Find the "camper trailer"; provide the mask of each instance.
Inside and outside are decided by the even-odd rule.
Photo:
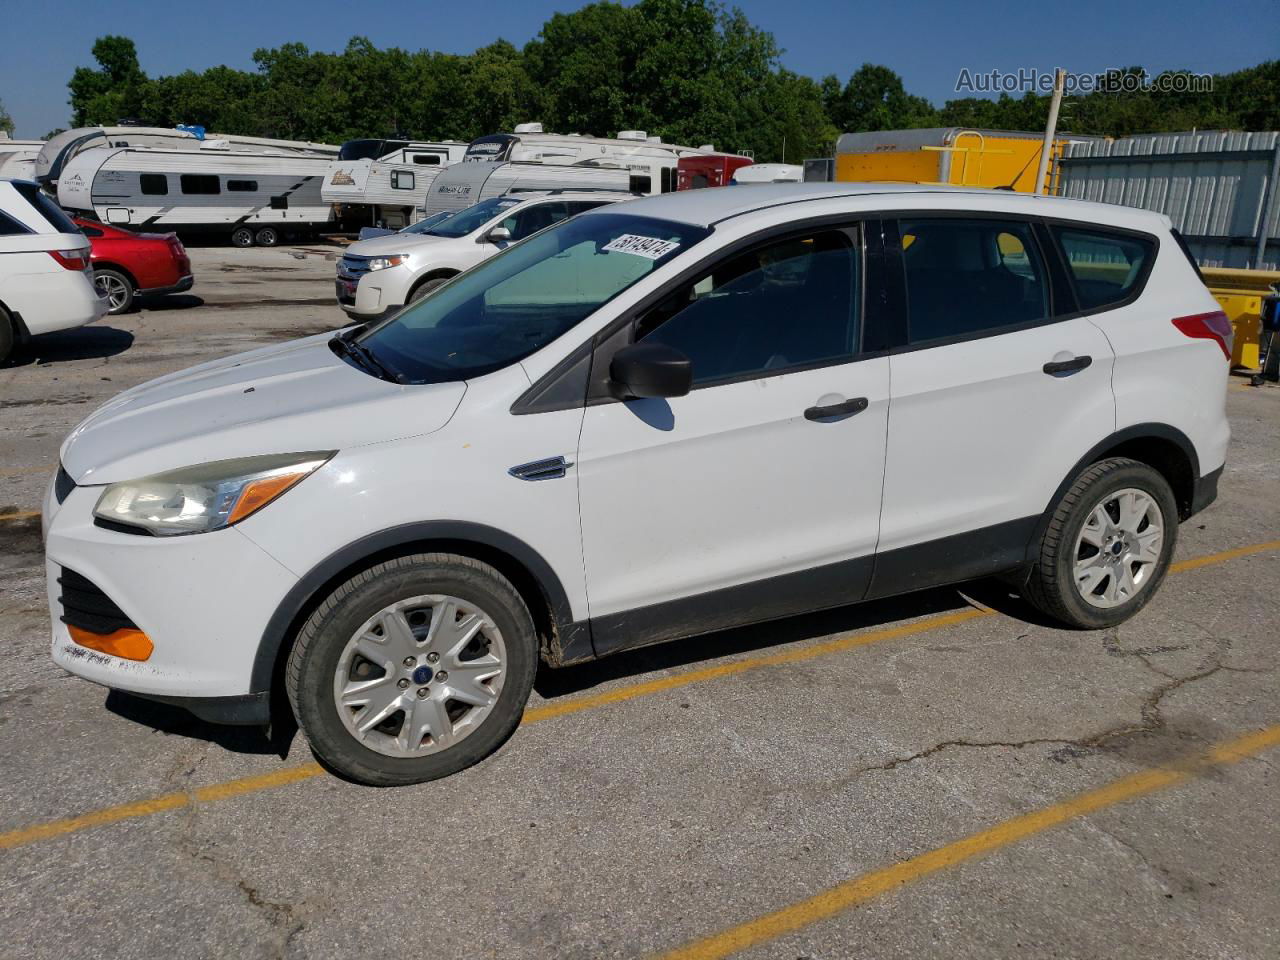
[[[11,139],[6,132],[0,129],[0,178],[24,179],[28,180],[33,179],[35,159],[43,145],[45,141],[35,140]]]
[[[34,177],[51,191],[56,185],[65,166],[75,157],[86,150],[105,147],[152,147],[173,150],[196,150],[207,149],[275,153],[332,158],[338,153],[338,147],[326,144],[207,133],[201,127],[169,128],[122,125],[113,127],[76,128],[55,135],[41,148],[35,162]]]
[[[321,197],[321,184],[329,161],[325,156],[209,149],[178,150],[149,147],[94,147],[78,153],[62,167],[57,185],[57,200],[62,207],[85,213],[107,224],[169,229],[182,233],[225,233],[236,246],[275,245],[287,235],[305,235],[332,223],[332,206]]]
[[[682,156],[677,162],[677,190],[686,190],[725,186],[729,184],[737,171],[754,163],[751,157],[732,154],[711,153],[699,155]]]
[[[445,167],[462,159],[468,144],[460,141],[417,141],[364,139],[345,142],[341,147],[338,158],[330,162],[322,187],[322,199],[335,205],[335,217],[350,229],[371,226],[398,230],[413,222],[417,212],[424,204],[427,190],[438,173]]]
[[[675,168],[679,157],[700,155],[715,152],[710,144],[695,148],[662,142],[660,137],[650,136],[643,130],[623,130],[614,138],[599,138],[573,134],[565,135],[546,133],[538,123],[518,124],[513,133],[498,133],[477,138],[469,144],[463,159],[467,162],[517,162],[562,165],[613,165],[640,170],[647,175],[658,174],[652,187],[645,193],[665,193],[675,189]]]
[[[743,167],[735,171],[730,181],[732,185],[745,184],[803,182],[804,169],[802,165],[778,163],[762,163]]]
[[[533,162],[500,162],[496,163],[460,163],[447,168],[436,177],[427,193],[424,215],[429,216],[446,211],[457,211],[493,197],[530,191],[562,190],[628,192],[639,196],[650,192],[651,176],[616,166],[566,166]]]

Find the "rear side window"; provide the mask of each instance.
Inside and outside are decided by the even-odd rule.
[[[181,189],[183,194],[197,194],[212,195],[221,193],[218,175],[194,174],[181,174],[180,179]]]
[[[900,228],[907,293],[909,343],[916,344],[942,339],[989,335],[1043,321],[1049,316],[1049,288],[1044,261],[1036,245],[1031,225],[1023,221],[969,218],[901,220]]]
[[[638,322],[635,339],[668,345],[691,358],[695,385],[759,376],[773,376],[794,369],[851,361],[858,350],[860,255],[850,231],[830,230],[770,243],[719,263],[708,273],[677,290]]]
[[[155,174],[145,173],[140,175],[140,186],[142,195],[168,195],[167,175],[163,174]]]
[[[1138,291],[1155,251],[1154,241],[1132,235],[1054,226],[1053,231],[1061,247],[1075,286],[1077,298],[1081,309],[1090,310],[1121,303]]]
[[[3,212],[0,212],[0,236],[20,235],[30,233],[29,229]]]

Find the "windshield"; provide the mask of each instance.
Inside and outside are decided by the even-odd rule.
[[[502,196],[483,201],[456,213],[448,219],[447,223],[443,222],[425,232],[429,235],[454,238],[462,237],[473,232],[499,213],[522,202],[528,197],[516,197]]]
[[[565,333],[637,281],[709,235],[705,228],[624,214],[610,213],[574,217],[532,236],[450,281],[433,293],[357,338],[408,383],[433,383],[471,379],[502,368],[529,356]]]
[[[454,211],[442,211],[408,226],[399,231],[406,234],[426,234],[430,233],[433,227],[454,216]]]

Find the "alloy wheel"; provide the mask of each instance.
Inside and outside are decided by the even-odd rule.
[[[1077,539],[1074,554],[1073,579],[1079,595],[1088,603],[1099,608],[1111,608],[1127,602],[1140,593],[1150,581],[1160,559],[1164,541],[1164,517],[1155,499],[1140,489],[1126,488],[1104,496],[1089,513]]]
[[[94,284],[99,294],[107,299],[110,311],[114,313],[122,309],[128,302],[130,293],[127,282],[114,274],[94,274]]]

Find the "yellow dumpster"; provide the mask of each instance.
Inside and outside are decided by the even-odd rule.
[[[1273,285],[1280,284],[1280,271],[1269,271],[1223,268],[1202,267],[1201,271],[1208,287],[1233,325],[1234,335],[1232,365],[1256,369],[1259,363],[1259,345],[1258,340],[1262,298],[1273,292]]]

